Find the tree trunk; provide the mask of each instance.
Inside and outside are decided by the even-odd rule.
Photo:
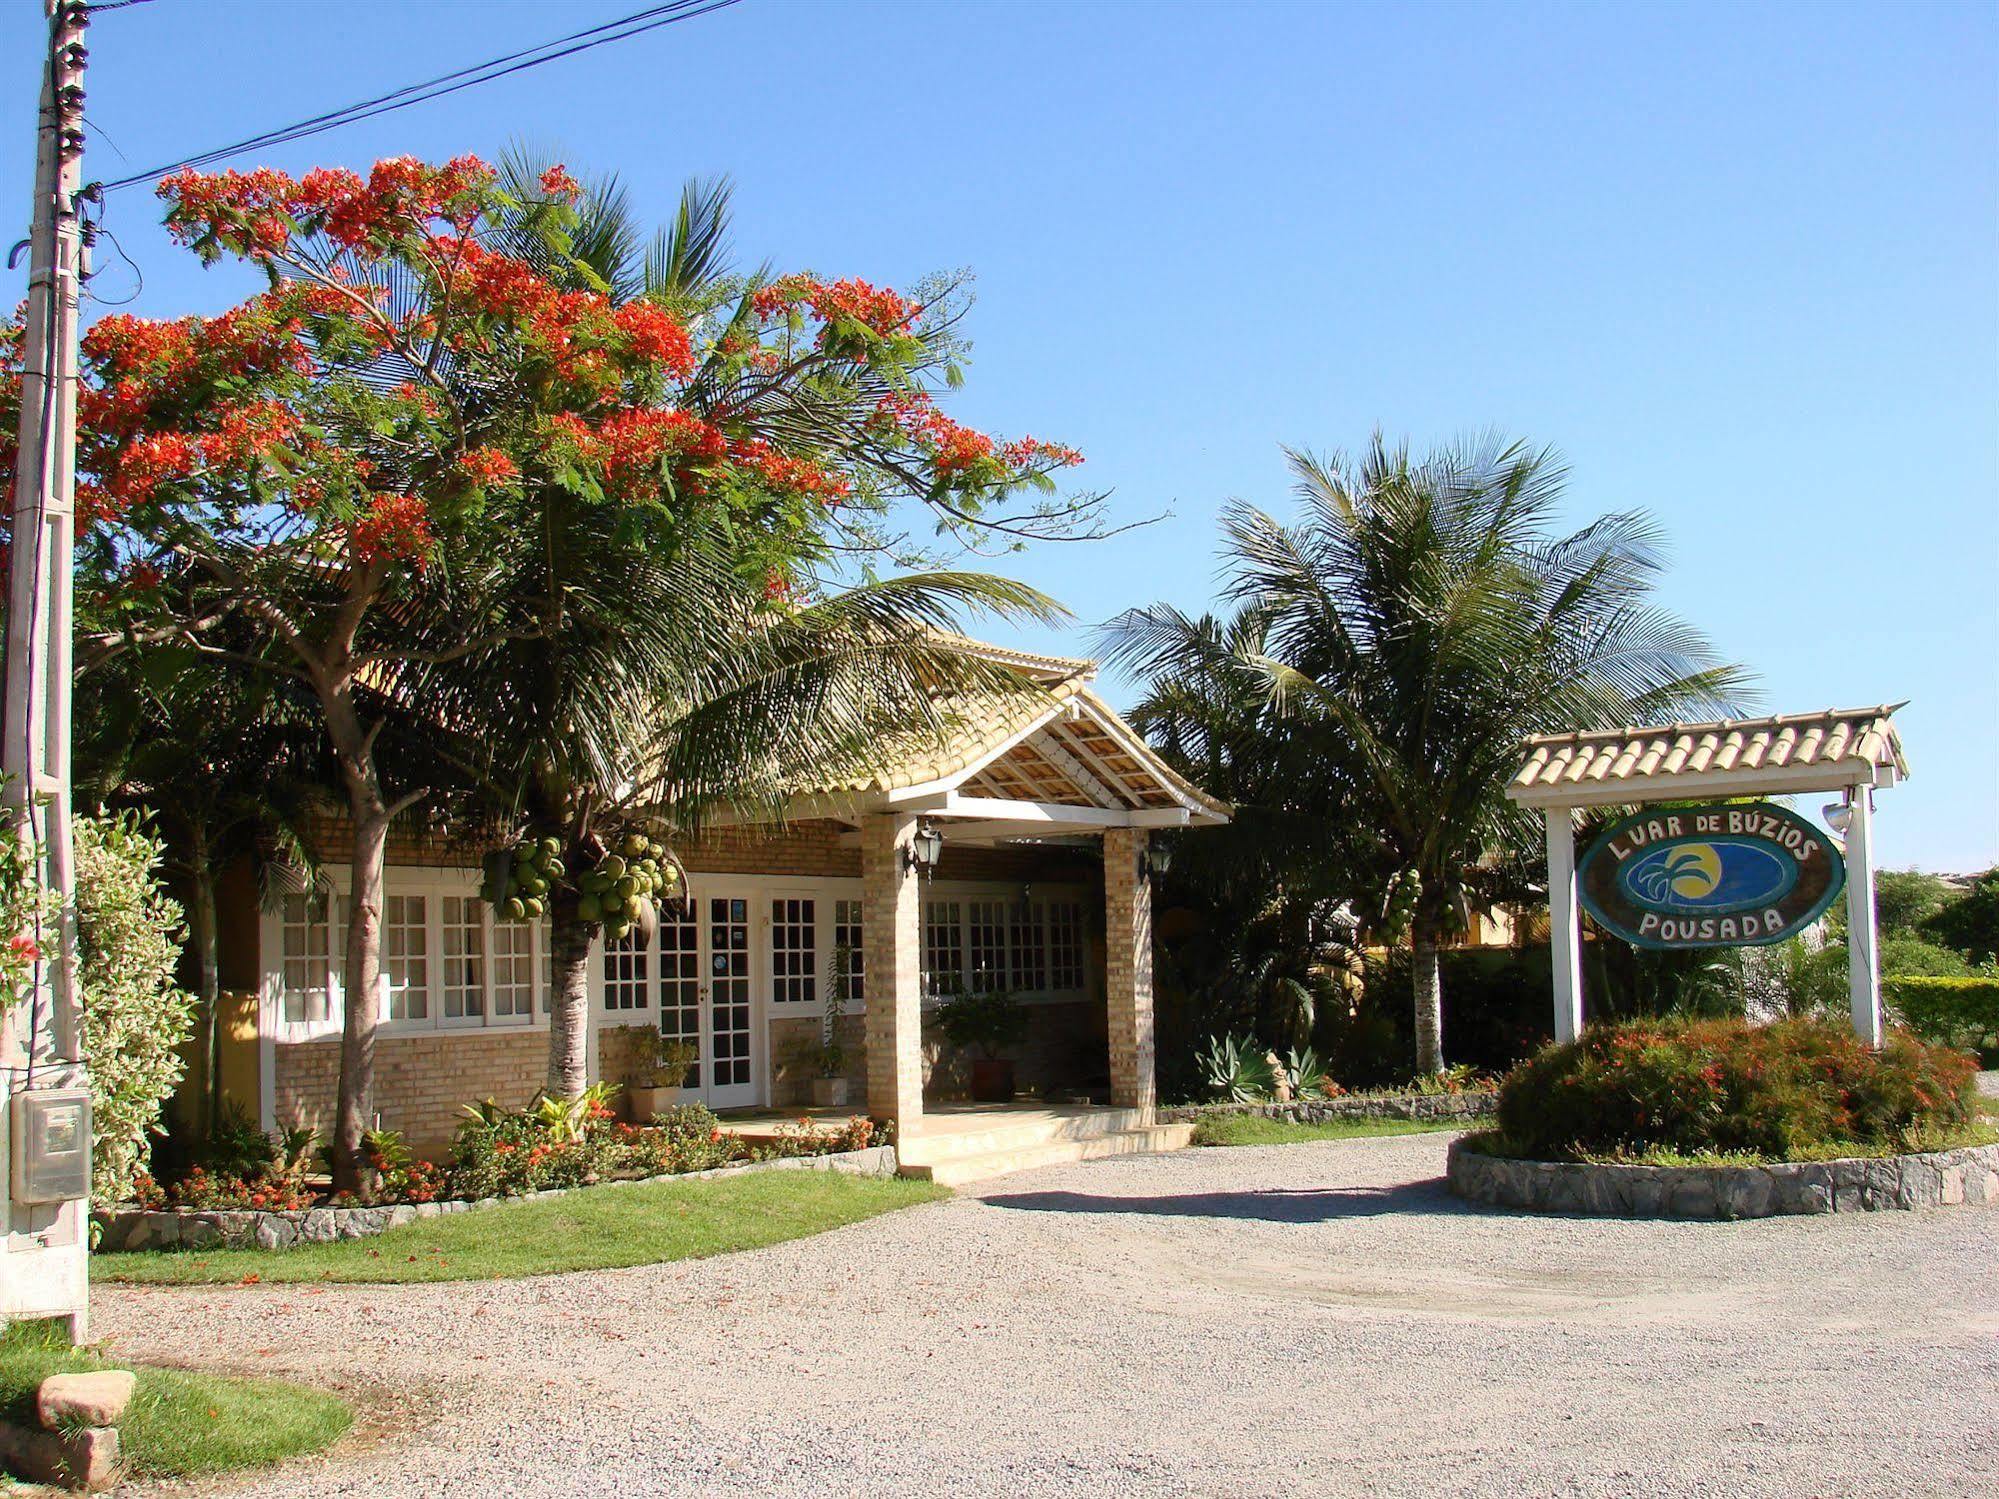
[[[200,1011],[204,1018],[203,1050],[205,1078],[202,1123],[203,1134],[212,1141],[220,1121],[222,1088],[220,1074],[221,1053],[219,947],[216,878],[206,831],[197,824],[193,834],[191,934],[197,953]]]
[[[1416,927],[1413,936],[1412,968],[1414,995],[1414,1022],[1418,1073],[1437,1074],[1444,1071],[1442,1047],[1441,980],[1437,934],[1433,926],[1425,923]]]
[[[588,967],[595,926],[579,917],[577,893],[565,882],[554,891],[551,906],[552,983],[547,1091],[559,1097],[575,1097],[589,1085],[587,1047],[589,1018]]]
[[[345,1006],[335,1131],[331,1149],[333,1190],[363,1194],[369,1185],[363,1138],[373,1126],[373,1081],[375,1037],[380,1017],[380,960],[385,854],[390,815],[373,757],[372,737],[363,729],[350,697],[342,691],[325,703],[329,729],[346,784],[353,835],[343,987]]]

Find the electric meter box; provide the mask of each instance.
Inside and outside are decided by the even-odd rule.
[[[17,1203],[62,1203],[89,1197],[91,1170],[91,1109],[86,1089],[47,1089],[18,1092],[12,1099],[10,1119],[12,1194]]]

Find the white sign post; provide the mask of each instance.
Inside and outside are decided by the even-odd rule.
[[[1845,850],[1851,1013],[1856,1034],[1876,1048],[1883,1038],[1873,890],[1872,792],[1895,784],[1909,773],[1892,717],[1901,703],[1857,710],[1538,736],[1523,743],[1524,762],[1506,793],[1517,804],[1543,812],[1547,825],[1555,1038],[1567,1042],[1579,1034],[1583,1022],[1578,863],[1572,830],[1578,809],[1631,807],[1666,801],[1725,801],[1837,792],[1846,798]],[[1793,839],[1811,830],[1787,813],[1771,812],[1769,818],[1794,820]]]

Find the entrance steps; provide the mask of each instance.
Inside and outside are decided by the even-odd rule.
[[[920,1127],[897,1141],[901,1174],[952,1187],[1033,1168],[1120,1155],[1163,1152],[1184,1148],[1190,1143],[1193,1127],[1188,1124],[1157,1124],[1147,1110],[1108,1108],[1055,1108],[926,1115]]]

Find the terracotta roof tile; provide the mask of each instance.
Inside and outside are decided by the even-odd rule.
[[[1510,786],[1515,795],[1558,786],[1588,784],[1609,787],[1675,775],[1818,767],[1891,768],[1904,777],[1908,767],[1891,718],[1901,703],[1850,710],[1537,736],[1524,741],[1525,759]]]

